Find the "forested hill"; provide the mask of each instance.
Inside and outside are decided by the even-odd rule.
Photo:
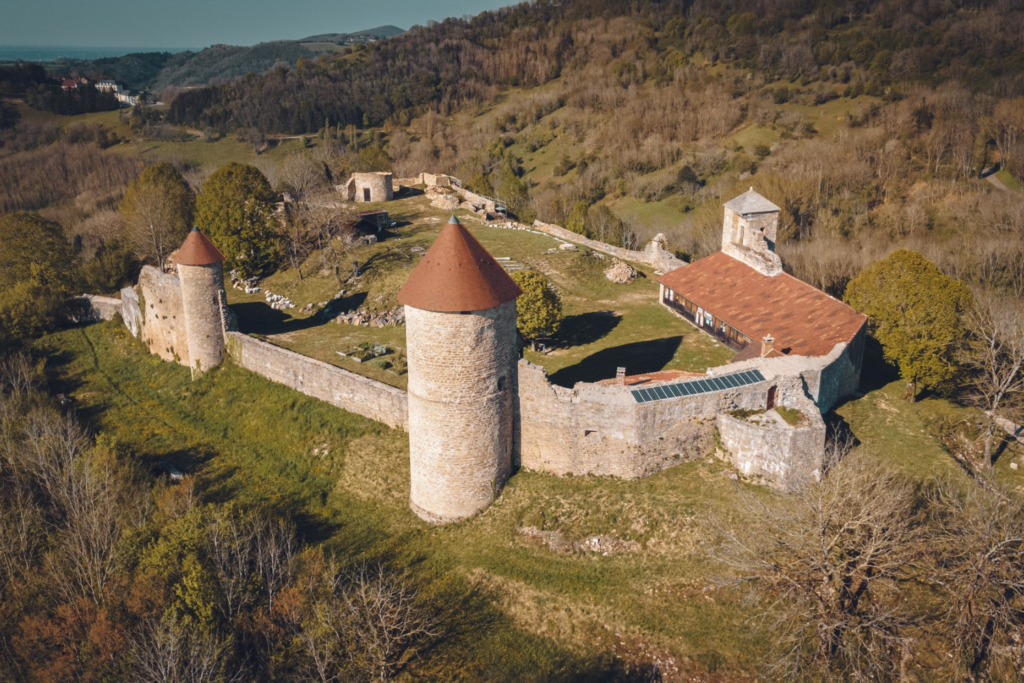
[[[975,0],[971,2],[871,0],[857,1],[763,0],[654,0],[626,2],[619,0],[537,1],[479,15],[470,21],[452,19],[352,52],[324,58],[231,85],[218,85],[185,93],[174,102],[169,117],[175,123],[229,129],[241,124],[268,132],[306,133],[318,130],[325,121],[378,126],[390,119],[399,123],[432,107],[443,113],[492,99],[500,87],[541,85],[557,77],[577,75],[596,63],[606,68],[625,89],[644,85],[663,86],[695,76],[687,67],[696,63],[725,63],[746,69],[768,82],[784,78],[806,85],[839,80],[857,92],[898,98],[902,86],[916,82],[936,83],[953,79],[1000,98],[1024,92],[1024,10],[1013,0]],[[738,82],[730,87],[739,95],[749,86]]]
[[[352,46],[370,43],[401,34],[404,30],[390,25],[356,32],[324,34],[296,40],[279,40],[248,46],[216,45],[199,51],[138,53],[93,60],[57,60],[49,68],[66,73],[75,71],[97,77],[113,78],[130,89],[159,91],[169,86],[187,86],[204,85],[215,79],[226,81],[252,73],[261,74],[278,65],[295,65],[300,58],[310,59],[341,50],[343,46]]]

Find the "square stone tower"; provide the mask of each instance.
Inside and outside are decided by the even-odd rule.
[[[722,251],[766,275],[773,276],[782,273],[781,261],[774,252],[778,225],[779,207],[758,193],[751,187],[749,191],[724,204]]]

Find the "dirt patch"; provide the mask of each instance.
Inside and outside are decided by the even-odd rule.
[[[526,526],[518,528],[517,533],[530,540],[543,544],[551,550],[557,552],[595,553],[606,556],[612,554],[640,552],[641,547],[637,541],[619,539],[608,535],[594,535],[581,540],[566,539],[560,531],[544,531],[531,526]]]

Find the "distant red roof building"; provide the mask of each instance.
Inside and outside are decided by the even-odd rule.
[[[705,325],[710,321],[713,332],[735,347],[745,346],[735,360],[762,356],[762,338],[774,337],[773,347],[765,353],[769,356],[786,355],[825,356],[839,343],[852,341],[866,325],[867,318],[844,303],[786,273],[768,276],[724,252],[719,252],[662,276],[657,280],[667,289],[661,301],[692,319],[698,318]]]
[[[422,259],[398,294],[398,302],[415,308],[437,312],[463,312],[485,310],[516,299],[523,292],[497,262],[465,227],[453,215]]]
[[[210,265],[223,262],[226,260],[222,253],[205,234],[195,227],[189,234],[175,255],[175,261],[176,265],[199,266]]]

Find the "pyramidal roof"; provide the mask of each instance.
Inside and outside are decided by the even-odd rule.
[[[209,238],[195,226],[187,237],[175,256],[176,264],[181,265],[202,266],[225,262],[225,257]]]
[[[724,206],[738,214],[743,215],[761,213],[768,213],[781,211],[779,207],[758,193],[751,187],[748,191],[727,202]]]
[[[434,243],[426,253],[398,294],[399,303],[419,309],[438,312],[456,312],[486,310],[515,299],[523,292],[497,262],[465,227],[453,215]]]

